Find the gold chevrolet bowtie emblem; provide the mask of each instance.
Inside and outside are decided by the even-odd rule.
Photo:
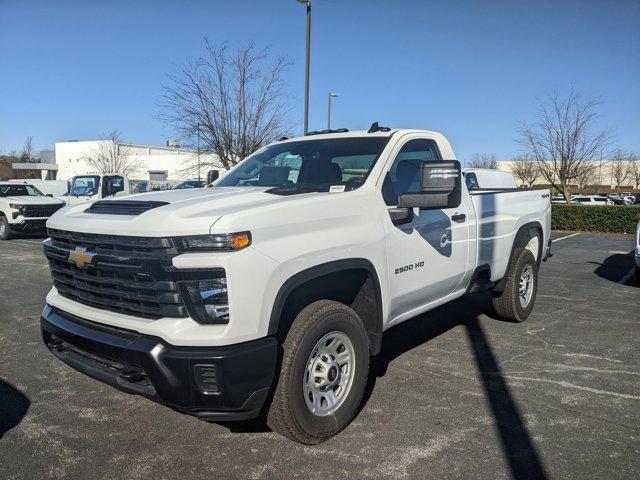
[[[87,265],[91,265],[95,253],[87,252],[85,247],[76,247],[74,250],[70,251],[68,259],[75,264],[78,268],[83,268]]]

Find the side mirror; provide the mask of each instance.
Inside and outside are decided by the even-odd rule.
[[[421,191],[413,193],[405,193],[400,195],[398,199],[398,208],[441,209],[448,208],[455,208],[459,206],[461,202],[461,167],[459,161],[429,161],[422,164],[421,173]]]
[[[219,171],[217,170],[210,170],[207,174],[207,184],[209,184],[213,182],[219,178]]]

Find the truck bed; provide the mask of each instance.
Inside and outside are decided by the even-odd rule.
[[[478,239],[476,261],[477,266],[489,265],[491,270],[491,280],[496,281],[502,278],[507,268],[510,255],[515,236],[519,229],[526,224],[537,223],[541,225],[543,233],[542,246],[547,245],[550,233],[550,191],[545,188],[507,188],[503,189],[474,189],[469,192],[477,217],[476,234]]]

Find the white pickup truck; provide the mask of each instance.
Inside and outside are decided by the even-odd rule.
[[[44,231],[46,220],[54,213],[65,205],[63,201],[47,196],[31,184],[10,182],[0,182],[0,240],[7,240],[15,233],[21,233],[39,231]]]
[[[106,174],[96,174],[78,175],[69,180],[68,192],[59,198],[63,199],[67,204],[72,205],[90,202],[109,197],[129,195],[132,193],[130,182],[126,175],[117,173],[110,173]]]
[[[497,314],[513,321],[524,321],[533,309],[540,263],[548,254],[550,231],[550,202],[548,189],[476,189],[470,194],[463,180],[450,143],[439,133],[415,130],[393,130],[375,125],[367,132],[327,132],[279,141],[257,151],[213,184],[213,188],[165,191],[68,207],[50,219],[44,248],[54,281],[41,318],[43,340],[53,354],[76,369],[128,392],[137,393],[209,421],[242,420],[264,414],[269,427],[296,441],[314,445],[340,431],[354,417],[365,389],[371,357],[381,352],[384,330],[470,292],[491,290]]]

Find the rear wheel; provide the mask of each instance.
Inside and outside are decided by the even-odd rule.
[[[334,435],[348,425],[356,412],[363,395],[368,375],[369,359],[368,337],[360,318],[351,308],[338,302],[322,300],[310,304],[297,315],[284,342],[281,369],[276,389],[267,416],[267,423],[272,429],[297,442],[307,444],[316,444]]]
[[[519,322],[526,320],[532,311],[535,301],[537,290],[537,264],[533,255],[528,249],[516,248],[513,253],[510,264],[509,270],[506,274],[506,281],[503,292],[493,292],[493,305],[496,312],[502,318]]]
[[[636,265],[635,268],[635,275],[636,285],[639,286],[640,286],[640,266]]]
[[[11,229],[7,220],[5,216],[0,215],[0,240],[5,240],[10,239],[12,234]]]

